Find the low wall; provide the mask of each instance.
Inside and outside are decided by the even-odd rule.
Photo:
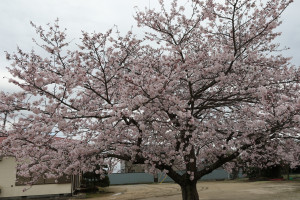
[[[109,175],[110,184],[113,185],[130,184],[147,183],[152,183],[154,182],[154,178],[152,174],[142,173],[116,173],[114,174],[109,174],[108,177]]]
[[[154,181],[154,175],[146,173],[114,173],[116,174],[112,174],[108,175],[110,180],[110,184],[113,185],[132,184],[151,183],[155,182]],[[216,180],[229,179],[229,174],[223,169],[217,169],[212,172],[202,177],[201,180]],[[170,177],[163,173],[159,173],[157,177],[158,178],[158,182],[165,182],[163,183],[170,182],[174,182]],[[241,174],[238,176],[241,177]]]
[[[201,178],[200,180],[216,180],[229,179],[229,173],[227,172],[223,169],[217,169],[215,170],[209,174],[206,175]]]

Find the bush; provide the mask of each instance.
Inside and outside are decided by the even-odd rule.
[[[91,172],[87,172],[83,174],[82,179],[81,185],[85,188],[86,192],[96,192],[98,191],[98,187],[108,187],[110,184],[109,178],[106,174],[104,178],[101,178],[101,175],[96,173],[95,172],[95,171],[100,169],[100,167],[98,165],[95,170]]]
[[[265,178],[269,178],[267,179],[274,178],[282,178],[281,173],[281,166],[271,166],[273,167],[264,168],[264,169],[253,167],[246,169],[247,177],[251,180]]]
[[[102,187],[108,187],[110,184],[109,177],[107,175],[103,178],[101,179],[100,175],[92,172],[88,172],[84,174],[83,175],[82,184],[85,188]]]
[[[110,185],[110,181],[108,176],[106,175],[104,179],[100,179],[102,180],[98,183],[100,184],[96,186],[104,187],[108,187]]]

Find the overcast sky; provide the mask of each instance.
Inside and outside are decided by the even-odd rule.
[[[10,65],[5,59],[5,55],[4,51],[14,52],[18,46],[25,50],[31,50],[33,46],[32,38],[36,37],[34,29],[31,27],[30,22],[31,21],[38,25],[44,25],[50,22],[52,23],[57,18],[59,18],[61,27],[68,28],[67,33],[70,39],[76,39],[80,37],[82,29],[89,32],[103,32],[117,24],[120,31],[125,34],[132,26],[136,24],[132,16],[134,15],[136,6],[142,9],[147,6],[153,7],[157,6],[157,0],[0,0],[0,90],[11,91],[15,88],[7,84],[7,79],[2,77],[9,77],[8,71],[4,68]],[[292,63],[300,67],[300,58],[299,54],[300,50],[300,0],[293,0],[295,1],[285,12],[282,17],[283,23],[279,30],[283,32],[282,36],[277,40],[284,46],[292,48],[285,52],[284,55],[293,57]],[[134,31],[138,30],[134,28]]]

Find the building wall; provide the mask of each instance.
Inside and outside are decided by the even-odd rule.
[[[0,195],[0,199],[3,199],[3,197],[19,197],[23,196],[44,195],[69,194],[71,193],[71,183],[63,184],[52,184],[34,185],[29,189],[23,192],[24,189],[28,188],[28,186],[16,186],[16,168],[17,164],[14,157],[4,157],[0,162],[0,187],[1,191]]]
[[[121,173],[141,173],[145,172],[144,165],[140,164],[132,164],[132,162],[128,161],[121,161]]]

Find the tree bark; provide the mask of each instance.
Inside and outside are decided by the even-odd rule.
[[[197,182],[191,182],[181,185],[182,195],[182,200],[199,200],[199,197],[196,186]]]

